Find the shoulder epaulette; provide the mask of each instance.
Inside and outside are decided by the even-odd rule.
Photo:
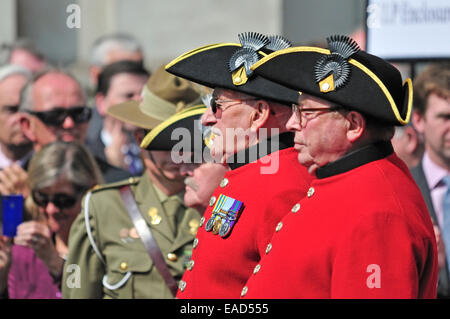
[[[110,189],[118,188],[122,186],[129,185],[137,184],[139,182],[140,178],[141,177],[130,177],[128,179],[116,182],[104,184],[98,184],[93,187],[89,191],[93,193],[103,190]]]

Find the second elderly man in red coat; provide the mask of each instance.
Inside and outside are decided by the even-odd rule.
[[[294,140],[299,162],[307,167],[309,172],[317,177],[312,183],[306,197],[298,196],[297,202],[277,226],[265,254],[242,290],[241,295],[246,298],[435,298],[437,282],[437,252],[433,227],[423,199],[406,166],[394,153],[390,140],[394,132],[394,125],[405,125],[410,119],[412,100],[412,87],[410,78],[403,85],[399,71],[384,60],[361,51],[353,41],[343,35],[328,38],[329,50],[312,47],[298,47],[286,49],[270,55],[253,65],[254,73],[301,92],[297,104],[293,106],[293,113],[287,125],[295,134]]]

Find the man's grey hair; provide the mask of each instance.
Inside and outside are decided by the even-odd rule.
[[[91,49],[89,63],[93,65],[101,67],[105,66],[107,54],[112,50],[121,50],[129,52],[142,52],[142,48],[140,44],[135,37],[128,34],[120,33],[115,33],[102,36],[95,41]]]
[[[21,38],[11,43],[2,43],[0,47],[1,49],[1,59],[2,63],[6,64],[10,61],[13,51],[18,49],[23,50],[27,52],[35,57],[39,60],[46,61],[45,57],[36,47],[30,40],[25,38]]]
[[[30,71],[23,67],[18,65],[11,64],[7,64],[0,67],[0,82],[1,82],[8,77],[14,75],[20,75],[25,76],[28,80],[32,78],[32,74]]]
[[[422,133],[419,133],[410,120],[406,125],[402,126],[399,126],[395,127],[395,131],[394,138],[402,138],[405,133],[405,129],[409,126],[412,127],[417,136],[419,143],[423,143],[424,141],[424,137]]]
[[[29,79],[23,88],[22,88],[20,96],[19,111],[20,112],[32,111],[33,109],[32,93],[34,84],[42,77],[50,73],[58,73],[66,75],[72,79],[77,83],[80,88],[83,100],[86,103],[87,99],[86,93],[81,84],[71,73],[67,71],[60,68],[53,67],[49,67],[40,72],[39,72]]]

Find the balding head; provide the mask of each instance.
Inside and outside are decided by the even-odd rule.
[[[54,107],[61,107],[80,106],[84,105],[85,101],[81,88],[78,82],[76,81],[70,76],[64,73],[58,72],[57,71],[45,74],[36,81],[31,92],[32,98],[32,104],[31,106],[34,111],[44,111]]]
[[[68,72],[58,69],[48,69],[37,74],[30,80],[26,84],[21,93],[20,106],[20,111],[39,111],[43,102],[47,105],[49,103],[48,99],[52,97],[54,98],[65,99],[67,103],[71,101],[80,105],[84,105],[86,102],[86,95],[80,83]],[[35,96],[38,100],[34,101]]]
[[[32,80],[28,82],[21,94],[20,110],[26,114],[21,121],[21,125],[24,132],[35,144],[35,148],[38,149],[47,144],[56,140],[84,142],[86,135],[90,115],[90,111],[85,104],[86,99],[81,86],[75,78],[62,70],[52,69],[36,75]]]

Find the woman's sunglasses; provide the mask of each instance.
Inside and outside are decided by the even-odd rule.
[[[50,196],[39,191],[33,190],[32,195],[33,201],[39,206],[43,208],[47,207],[48,203],[51,202],[60,209],[64,209],[73,207],[76,204],[80,197],[80,195],[74,196],[62,193],[57,193]]]
[[[84,106],[78,106],[80,107],[64,108],[58,107],[48,111],[43,111],[39,112],[35,111],[28,111],[26,112],[37,117],[41,120],[44,124],[52,126],[60,126],[63,124],[67,117],[71,117],[75,124],[79,124],[88,122],[91,118],[92,112],[91,108]]]

